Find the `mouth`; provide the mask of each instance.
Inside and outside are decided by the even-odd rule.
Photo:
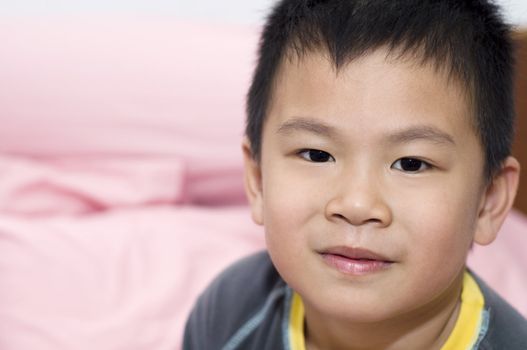
[[[349,275],[354,275],[358,276],[370,274],[382,271],[390,267],[395,262],[382,255],[363,248],[356,248],[341,246],[327,249],[320,251],[319,253],[326,264],[342,273]]]

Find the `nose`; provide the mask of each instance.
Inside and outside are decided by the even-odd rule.
[[[382,175],[364,171],[356,172],[349,172],[343,176],[340,176],[326,204],[325,213],[328,220],[338,222],[344,221],[351,225],[358,226],[368,224],[373,224],[380,227],[386,227],[392,222],[392,212],[386,199],[386,194],[383,190],[382,179]]]

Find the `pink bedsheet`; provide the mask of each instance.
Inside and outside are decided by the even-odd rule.
[[[0,220],[0,349],[78,350],[85,349],[109,350],[124,349],[174,350],[180,347],[183,326],[189,310],[198,294],[220,270],[237,258],[263,248],[263,236],[259,227],[252,224],[247,207],[211,208],[155,206],[120,210],[78,217],[60,216],[28,220],[23,217],[1,214]]]

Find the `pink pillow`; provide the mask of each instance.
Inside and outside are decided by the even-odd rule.
[[[259,28],[239,25],[184,23],[168,18],[97,18],[89,17],[71,18],[34,18],[0,19],[0,75],[2,79],[0,86],[0,153],[36,157],[47,162],[47,157],[74,157],[81,161],[86,157],[147,157],[170,157],[182,167],[184,178],[177,180],[186,187],[186,202],[209,204],[244,203],[240,146],[244,124],[244,101],[252,70]]]

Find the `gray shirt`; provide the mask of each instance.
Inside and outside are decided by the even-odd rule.
[[[187,322],[183,346],[183,350],[232,350],[236,349],[251,350],[289,350],[288,328],[289,314],[292,291],[278,274],[266,252],[260,252],[237,262],[218,276],[198,300]],[[480,279],[472,273],[485,298],[485,317],[480,337],[474,349],[483,350],[527,350],[527,320],[523,317]]]

